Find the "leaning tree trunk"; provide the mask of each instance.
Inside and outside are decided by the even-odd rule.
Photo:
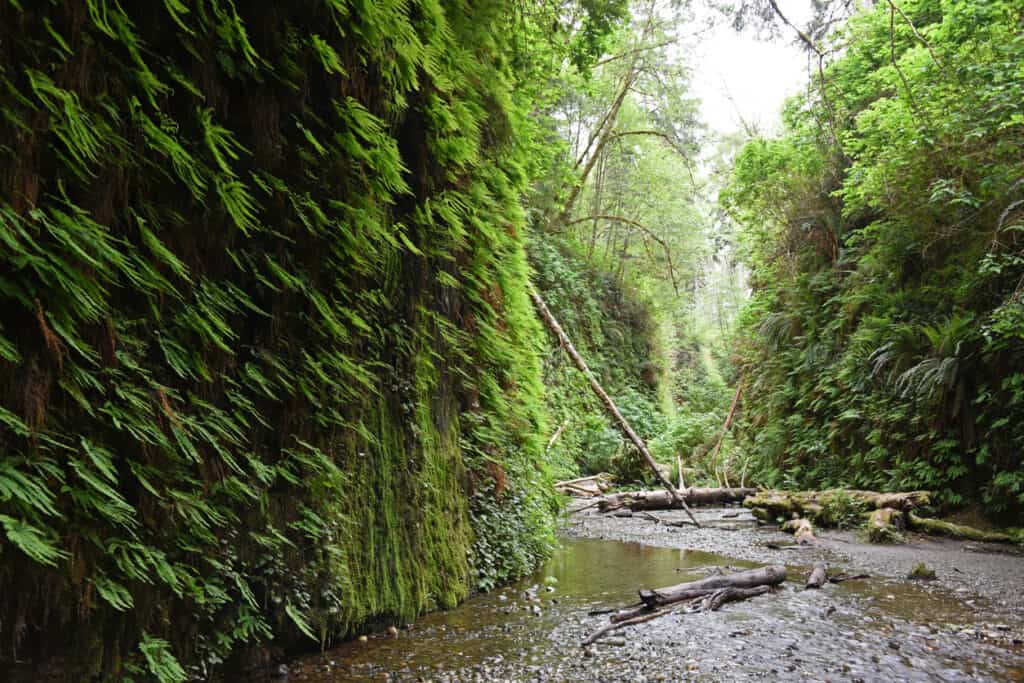
[[[561,345],[579,370],[588,380],[592,388],[616,423],[638,450],[643,458],[670,495],[687,513],[696,526],[700,525],[679,493],[658,467],[646,444],[632,428],[609,395],[605,392],[556,319],[550,311],[537,291],[531,287],[529,292],[531,297],[546,323],[559,340]]]

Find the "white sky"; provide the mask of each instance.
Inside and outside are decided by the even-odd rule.
[[[720,22],[716,27],[696,38],[692,59],[694,92],[702,101],[702,117],[711,130],[720,134],[743,130],[737,110],[747,122],[764,134],[777,130],[782,103],[785,98],[799,91],[806,81],[806,57],[793,41],[795,37],[790,29],[783,27],[782,37],[772,42],[757,40],[752,29],[737,34],[727,22]],[[802,26],[810,14],[810,0],[778,0],[779,7],[795,25]],[[699,16],[707,11],[695,7]],[[735,104],[729,101],[730,94]]]

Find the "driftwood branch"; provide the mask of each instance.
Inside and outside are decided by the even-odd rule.
[[[615,612],[611,615],[609,622],[593,633],[582,642],[583,647],[589,645],[608,633],[629,626],[644,623],[675,612],[675,608],[669,606],[685,601],[692,601],[681,611],[716,611],[726,603],[746,599],[767,593],[771,587],[785,581],[785,568],[781,566],[769,566],[763,568],[730,574],[713,576],[702,580],[654,590],[640,590],[641,603]]]
[[[548,442],[545,449],[546,454],[553,446],[558,439],[562,434],[569,424],[571,420],[566,419],[558,428]]]
[[[659,611],[650,612],[632,618],[617,622],[612,621],[596,631],[583,641],[582,646],[586,646],[595,642],[600,638],[610,632],[616,630],[632,625],[644,623],[668,614],[672,612],[672,609],[657,610]]]
[[[740,381],[737,386],[730,408],[719,438],[714,450],[709,460],[713,467],[716,467],[716,480],[717,478],[717,471],[716,460],[729,429],[733,418],[741,395],[743,383]],[[729,486],[728,481],[727,474],[723,469],[723,478],[725,486]]]
[[[716,611],[722,606],[727,603],[746,599],[767,593],[771,587],[767,585],[761,585],[749,588],[730,587],[721,589],[702,599],[701,606],[701,611]]]
[[[639,592],[641,602],[650,607],[656,607],[704,596],[708,589],[717,590],[727,588],[750,588],[758,586],[778,585],[786,579],[786,568],[780,565],[770,565],[765,567],[735,573],[709,577],[696,581],[683,583],[668,587],[656,589],[644,589]]]

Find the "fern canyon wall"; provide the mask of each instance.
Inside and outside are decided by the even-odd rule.
[[[82,680],[130,676],[175,681],[244,663],[258,647],[324,643],[459,601],[473,589],[520,575],[544,556],[552,539],[552,511],[542,465],[543,396],[538,346],[542,334],[527,297],[521,193],[526,181],[514,135],[525,116],[510,84],[507,3],[437,1],[271,3],[219,0],[16,2],[0,2],[0,448],[0,662],[44,660]]]
[[[739,154],[721,203],[742,226],[739,238],[754,292],[739,326],[736,364],[756,399],[742,415],[741,440],[760,484],[802,487],[845,486],[883,490],[929,489],[946,507],[976,505],[992,518],[1017,527],[1024,518],[1024,297],[1022,139],[1024,128],[1024,16],[1019,2],[913,2],[878,4],[857,13],[827,41],[837,57],[785,109],[782,135],[750,140]]]

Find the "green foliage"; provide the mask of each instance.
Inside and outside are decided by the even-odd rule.
[[[659,331],[651,303],[634,290],[621,288],[612,276],[587,263],[570,245],[534,234],[530,247],[531,262],[535,270],[534,282],[571,340],[625,417],[643,439],[652,439],[664,429],[664,415],[657,395],[667,369],[657,356]],[[635,450],[610,418],[585,379],[552,339],[544,361],[544,378],[551,417],[549,428],[554,430],[563,423],[565,428],[549,453],[558,477],[570,478],[580,473],[612,472],[621,481],[640,481],[649,475]]]
[[[861,526],[868,508],[864,502],[853,498],[844,491],[840,490],[829,496],[823,501],[820,512],[816,514],[815,520],[824,526],[842,529],[849,529]]]
[[[661,462],[674,464],[676,454],[680,454],[686,463],[697,464],[692,456],[701,447],[713,443],[721,431],[724,416],[718,412],[696,412],[682,411],[671,420],[665,430],[649,444],[654,457]]]
[[[4,659],[26,652],[64,656],[75,680],[137,674],[171,682],[214,671],[245,646],[336,641],[374,620],[408,620],[426,609],[453,605],[479,583],[507,580],[530,569],[551,547],[553,506],[541,457],[545,423],[538,344],[542,334],[526,294],[527,268],[523,247],[526,147],[515,144],[517,133],[531,129],[524,110],[533,82],[516,82],[508,67],[525,29],[510,28],[511,4],[494,0],[473,5],[436,0],[261,5],[210,0],[119,3],[102,0],[0,4],[0,148],[5,170],[0,180],[0,524],[0,634]],[[474,501],[489,481],[504,491],[485,507]],[[504,533],[487,537],[497,516]]]
[[[160,683],[182,683],[188,679],[187,674],[170,651],[170,644],[164,640],[152,637],[144,633],[139,644],[139,649],[142,653],[148,667],[148,672],[154,676]]]
[[[743,224],[742,245],[755,292],[741,322],[741,372],[749,376],[758,399],[743,414],[744,440],[762,484],[810,487],[852,486],[880,489],[934,489],[946,505],[978,498],[989,512],[1013,518],[1024,510],[1020,379],[1024,371],[1024,326],[1020,285],[1024,264],[1019,258],[1022,206],[1020,135],[1024,124],[1023,43],[1018,5],[1012,2],[947,2],[873,6],[857,13],[833,41],[846,47],[806,96],[793,99],[786,109],[786,132],[780,139],[751,141],[738,157],[731,186],[722,196],[722,205]]]

